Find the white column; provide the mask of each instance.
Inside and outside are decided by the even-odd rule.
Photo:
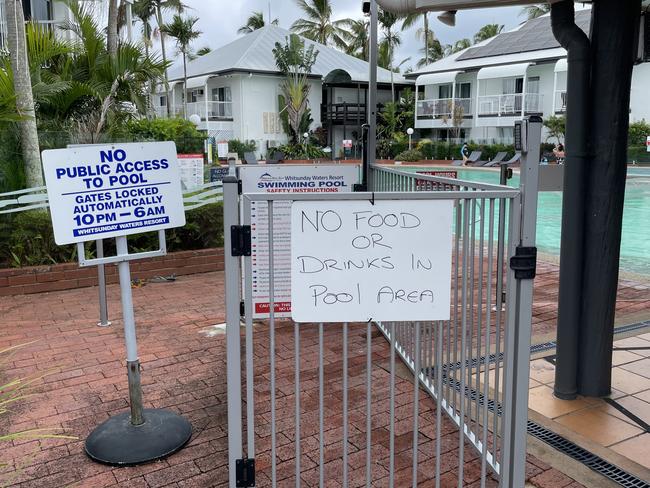
[[[527,69],[524,75],[523,85],[522,96],[522,108],[521,110],[522,120],[525,115],[526,107],[526,95],[527,89],[526,91],[527,85],[528,76],[527,73]]]
[[[210,130],[209,129],[209,116],[208,89],[208,79],[206,79],[204,87],[204,97],[205,113],[206,131]]]

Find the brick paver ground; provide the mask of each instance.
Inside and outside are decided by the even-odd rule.
[[[193,437],[186,449],[163,461],[135,468],[114,468],[93,463],[83,453],[83,440],[94,427],[110,416],[126,410],[128,398],[118,286],[109,285],[109,303],[114,326],[102,329],[95,326],[98,317],[96,287],[38,295],[0,298],[0,347],[36,341],[12,356],[0,369],[3,379],[26,376],[56,368],[56,372],[44,379],[37,396],[26,400],[0,421],[0,432],[55,426],[79,440],[16,441],[0,450],[0,463],[9,464],[0,470],[0,485],[41,488],[67,486],[90,487],[199,487],[226,486],[227,481],[226,336],[205,333],[207,327],[224,321],[223,272],[183,277],[173,283],[151,284],[134,291],[146,407],[167,407],[189,418],[195,428]],[[278,461],[280,486],[290,486],[294,472],[293,361],[291,354],[293,326],[280,324],[277,334],[278,354]],[[306,486],[316,486],[318,453],[317,384],[316,328],[312,327],[300,335],[305,359],[301,365],[303,422],[301,426],[303,480]],[[356,487],[365,475],[365,326],[353,327],[350,332],[350,477]],[[328,486],[340,486],[332,477],[341,472],[341,389],[338,383],[342,369],[340,327],[336,326],[326,330],[326,445]],[[373,374],[377,405],[372,417],[375,464],[372,469],[378,486],[387,486],[387,399],[381,392],[387,390],[389,344],[380,336],[373,338],[374,369]],[[458,435],[446,420],[440,433],[435,432],[433,402],[421,395],[419,486],[431,486],[433,441],[442,434],[445,472],[442,486],[452,486],[455,480],[454,461]],[[258,441],[259,484],[268,483],[269,450],[269,391],[261,377],[267,380],[268,342],[259,334],[256,350]],[[412,384],[406,377],[398,378],[397,447],[398,486],[410,486],[412,442]],[[538,282],[535,334],[552,332],[554,321],[552,305],[558,270],[551,265],[542,268]],[[580,487],[578,483],[531,456],[527,465],[529,481],[537,487]],[[635,300],[635,312],[647,307],[650,296],[647,288],[627,283],[622,289],[622,298]],[[466,449],[465,486],[474,485],[481,467],[471,449]]]

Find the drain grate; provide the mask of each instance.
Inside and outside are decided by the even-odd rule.
[[[555,449],[588,467],[594,471],[626,488],[650,488],[649,483],[629,473],[548,429],[530,420],[527,424],[528,434],[544,442]],[[465,395],[470,401],[474,401],[478,398],[478,403],[482,406],[486,404],[486,400],[483,394],[465,385]],[[494,400],[487,398],[487,407],[490,412],[502,416],[502,405]],[[443,370],[442,381],[444,385],[448,384],[457,391],[461,392],[461,382],[455,379],[450,379]],[[434,372],[434,368],[423,368],[422,373],[427,376],[430,370]]]

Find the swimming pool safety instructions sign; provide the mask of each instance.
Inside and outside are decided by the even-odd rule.
[[[180,176],[175,144],[171,142],[154,142],[125,144],[81,146],[67,149],[47,150],[42,153],[42,158],[56,243],[62,245],[160,230],[185,226],[185,219]]]
[[[292,319],[297,322],[425,321],[450,319],[453,201],[399,200],[370,203],[366,201],[310,201],[294,202],[291,211],[291,263]]]
[[[354,186],[359,180],[359,165],[312,165],[244,166],[239,169],[243,193],[279,193],[289,195],[299,193],[331,193],[352,192]],[[273,210],[274,252],[274,300],[276,317],[291,317],[291,306],[291,205],[290,201],[275,201]],[[253,317],[257,319],[269,317],[270,308],[269,279],[268,202],[253,202],[251,212],[252,254],[252,285]]]

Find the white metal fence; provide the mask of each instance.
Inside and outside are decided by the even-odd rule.
[[[257,228],[258,238],[270,243],[268,255],[242,258],[226,253],[226,286],[229,460],[230,486],[299,486],[360,485],[416,486],[426,478],[442,487],[442,477],[460,487],[464,486],[468,461],[480,459],[480,485],[485,487],[490,475],[497,477],[502,488],[522,487],[525,473],[528,374],[533,282],[507,264],[535,241],[536,191],[526,194],[509,187],[414,174],[374,167],[370,179],[374,193],[328,194],[239,194],[237,178],[224,181],[224,221],[227,251],[238,244],[230,233],[232,226],[250,228],[254,208],[266,207],[268,221],[266,235]],[[315,200],[326,206],[331,201],[394,200],[452,200],[455,205],[451,321],[351,324],[299,324],[275,318],[275,279],[279,267],[273,248],[277,202]],[[253,321],[251,292],[254,280],[252,259],[269,279],[269,321]],[[402,381],[396,382],[398,356],[413,373],[409,393]],[[536,155],[534,167],[521,178],[536,189]],[[446,437],[449,419],[458,432],[453,448]],[[372,342],[375,327],[388,340],[389,348]],[[420,387],[431,396],[431,404],[419,396]],[[412,436],[405,449],[405,431]],[[509,300],[502,303],[504,287]],[[245,330],[240,331],[242,313]],[[403,403],[407,393],[411,403]],[[541,123],[534,129],[541,134]]]

